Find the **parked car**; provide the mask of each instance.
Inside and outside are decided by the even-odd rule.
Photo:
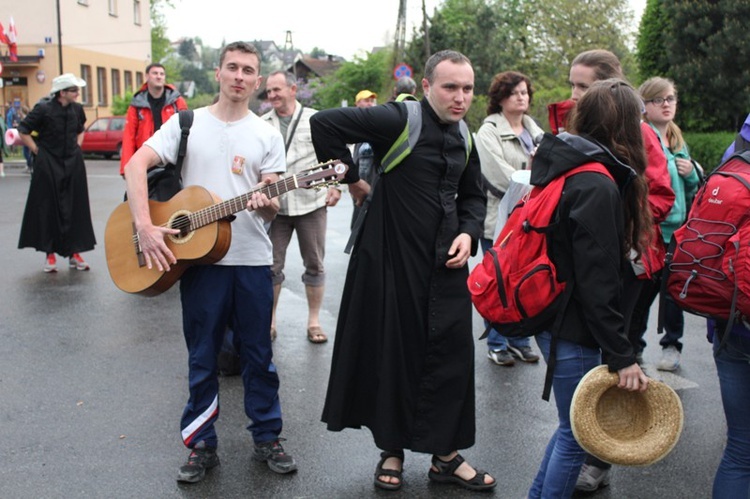
[[[87,154],[102,154],[105,158],[110,159],[115,155],[120,156],[123,134],[126,118],[123,116],[113,116],[111,117],[102,117],[93,122],[85,131],[82,146],[82,151]]]

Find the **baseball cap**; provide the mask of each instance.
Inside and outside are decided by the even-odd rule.
[[[360,100],[372,98],[377,98],[377,94],[368,90],[363,90],[358,93],[357,94],[355,98],[355,103],[360,101]]]

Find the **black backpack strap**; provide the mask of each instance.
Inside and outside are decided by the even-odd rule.
[[[551,334],[550,351],[548,359],[542,398],[546,401],[549,401],[556,364],[556,357],[557,341],[562,324],[563,319],[573,293],[574,285],[574,281],[569,281],[563,294],[563,299],[560,310],[557,313],[555,321],[551,330]]]
[[[734,144],[734,153],[739,153],[745,150],[750,149],[750,141],[746,140],[742,134],[738,133],[735,139]]]
[[[382,173],[382,168],[378,167],[372,182],[369,193],[363,202],[351,230],[350,236],[344,250],[345,254],[350,254],[360,232],[370,205],[374,192],[374,190]]]
[[[657,327],[657,334],[663,334],[665,321],[665,314],[666,306],[665,302],[668,291],[668,281],[670,274],[670,268],[674,254],[676,250],[676,241],[673,237],[667,248],[665,258],[665,263],[661,273],[661,277],[659,296],[659,303]]]
[[[179,122],[181,131],[181,135],[175,167],[175,175],[179,178],[181,178],[181,171],[185,155],[186,155],[187,145],[188,138],[193,121],[193,110],[181,110],[179,113]]]

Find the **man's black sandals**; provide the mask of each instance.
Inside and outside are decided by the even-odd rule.
[[[475,476],[468,481],[455,474],[459,466],[464,462],[464,458],[459,454],[457,454],[450,462],[445,462],[433,455],[432,460],[432,464],[439,471],[434,471],[431,467],[428,473],[429,480],[441,483],[456,483],[468,489],[476,491],[480,491],[493,489],[497,485],[497,481],[493,479],[492,483],[485,483],[485,478],[488,474],[484,471],[476,470]]]
[[[399,490],[403,483],[403,479],[402,475],[403,471],[404,454],[403,450],[393,452],[387,451],[381,452],[381,459],[378,464],[374,476],[374,486],[387,490]],[[384,463],[389,458],[397,458],[401,460],[402,470],[386,469],[383,468]],[[386,476],[398,479],[398,483],[392,483],[384,481],[379,477]]]

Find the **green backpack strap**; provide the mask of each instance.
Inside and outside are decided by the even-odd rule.
[[[407,123],[403,130],[386,154],[382,157],[381,164],[383,169],[383,173],[387,173],[403,161],[412,151],[419,139],[421,131],[422,119],[421,103],[411,94],[400,94],[395,101],[401,102],[407,107]],[[468,164],[470,152],[473,146],[472,135],[465,121],[461,120],[459,123],[459,129],[465,145],[466,153],[466,163]]]
[[[383,172],[387,173],[404,160],[411,152],[419,139],[422,123],[422,118],[421,103],[415,100],[401,100],[407,110],[407,122],[404,129],[388,151],[384,156],[381,161]],[[399,97],[405,96],[410,94],[401,94]]]
[[[407,93],[402,93],[397,96],[395,100],[396,102],[413,101],[418,101],[418,100],[414,95]]]

